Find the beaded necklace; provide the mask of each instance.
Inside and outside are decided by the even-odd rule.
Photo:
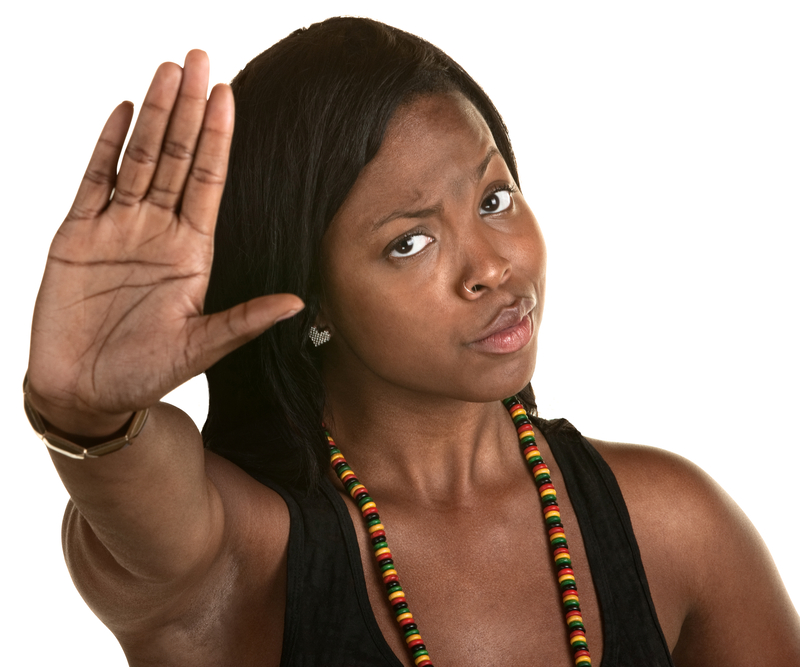
[[[520,447],[533,476],[540,496],[545,524],[555,564],[557,582],[560,588],[568,635],[576,667],[589,667],[591,663],[574,575],[555,490],[547,467],[536,444],[531,419],[515,395],[502,401],[517,428]],[[388,596],[388,600],[404,638],[410,655],[416,667],[434,667],[399,581],[386,537],[385,527],[382,523],[375,503],[365,486],[359,481],[326,429],[331,465],[344,486],[359,508],[369,533],[374,555]]]

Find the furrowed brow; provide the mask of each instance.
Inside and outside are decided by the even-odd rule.
[[[431,216],[441,212],[442,206],[439,205],[423,209],[413,210],[396,210],[373,223],[372,232],[376,231],[386,224],[398,218],[423,218]],[[490,147],[481,163],[477,166],[472,175],[473,182],[479,182],[484,176],[492,159],[501,153],[495,146]]]
[[[424,218],[429,217],[441,212],[442,207],[439,205],[423,209],[413,210],[396,210],[375,222],[372,227],[372,232],[376,231],[384,225],[398,218]]]
[[[482,162],[480,164],[476,169],[473,175],[473,180],[478,183],[484,176],[493,157],[500,154],[499,150],[496,147],[492,146],[488,151]]]

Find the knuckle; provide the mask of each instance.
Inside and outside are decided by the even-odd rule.
[[[115,176],[111,173],[94,168],[90,166],[86,171],[84,175],[85,180],[98,185],[104,186],[113,185],[115,181]]]
[[[156,157],[146,148],[137,144],[129,144],[125,152],[125,156],[136,163],[145,166],[152,166],[156,161]]]
[[[99,211],[95,208],[83,206],[79,204],[74,204],[67,214],[66,219],[67,221],[88,220],[95,217]]]
[[[215,171],[198,165],[194,165],[191,171],[191,177],[196,181],[202,184],[209,185],[222,185],[224,182],[224,178],[220,176],[220,174]]]
[[[119,151],[120,147],[117,143],[109,139],[102,135],[97,142],[98,146],[115,151]]]
[[[150,187],[147,198],[149,202],[158,207],[164,209],[173,210],[182,193],[178,188],[168,186],[164,186],[154,183]]]
[[[211,146],[218,147],[229,144],[231,137],[231,131],[210,125],[203,126],[203,134],[205,138]]]
[[[142,105],[142,112],[146,110],[149,112],[168,116],[171,112],[171,108],[161,105],[155,102],[151,99],[146,98]]]
[[[246,307],[244,307],[241,312],[235,312],[239,309],[235,309],[228,313],[227,324],[229,330],[234,340],[238,340],[244,337],[247,331],[246,324],[246,319],[247,315],[246,311]]]
[[[131,206],[139,202],[141,198],[133,192],[124,188],[116,188],[113,193],[112,198],[115,203],[125,206]]]
[[[187,161],[192,159],[194,154],[191,148],[182,142],[173,140],[166,140],[162,147],[162,153],[178,160]]]

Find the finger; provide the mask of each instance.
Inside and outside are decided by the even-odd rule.
[[[91,157],[72,206],[67,216],[67,220],[84,219],[93,219],[107,206],[116,181],[116,167],[133,114],[133,105],[129,102],[123,102],[114,109],[104,126]]]
[[[180,216],[181,220],[203,234],[212,235],[226,177],[228,158],[233,130],[234,114],[233,94],[229,86],[219,83],[212,89],[206,107],[202,130],[198,143],[194,161],[186,183]]]
[[[171,116],[154,177],[147,196],[148,201],[160,207],[174,210],[179,204],[187,176],[192,163],[205,112],[209,67],[208,58],[204,51],[194,50],[187,54],[181,84],[176,103]]]
[[[124,155],[117,178],[112,205],[130,206],[142,200],[148,192],[158,161],[165,133],[180,85],[182,77],[182,69],[174,63],[164,63],[158,68],[141,107],[140,113]]]
[[[297,296],[290,294],[276,294],[259,297],[238,305],[226,311],[203,317],[190,344],[190,350],[194,350],[194,368],[190,369],[191,374],[200,373],[243,344],[254,338],[281,320],[289,318],[304,308],[304,304]]]

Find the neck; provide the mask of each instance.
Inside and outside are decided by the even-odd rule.
[[[371,491],[380,494],[408,493],[416,502],[445,503],[450,506],[467,504],[484,488],[500,483],[509,467],[516,471],[520,465],[515,429],[508,413],[499,400],[488,403],[477,403],[386,387],[385,391],[365,390],[329,378],[327,384],[326,423],[332,436],[348,461]]]

